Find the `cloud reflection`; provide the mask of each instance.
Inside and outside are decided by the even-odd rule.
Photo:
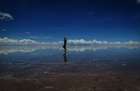
[[[34,52],[40,50],[45,50],[49,49],[50,50],[52,49],[58,51],[58,50],[62,50],[64,49],[60,46],[62,45],[53,45],[49,46],[0,46],[0,54],[4,54],[7,55],[11,53],[18,53],[16,52],[23,53],[29,53]],[[133,49],[140,48],[140,46],[138,45],[93,45],[79,46],[80,45],[76,46],[70,46],[69,44],[68,48],[68,52],[78,52],[93,51],[104,50],[112,48],[122,48]]]
[[[6,54],[19,52],[22,53],[27,53],[34,52],[38,50],[56,49],[54,50],[58,51],[56,50],[63,50],[62,45],[63,45],[63,41],[51,42],[40,42],[35,40],[29,39],[20,39],[22,40],[7,38],[9,37],[3,37],[5,38],[0,38],[0,54]],[[73,40],[68,40],[68,48],[67,48],[69,52],[77,52],[92,51],[103,50],[111,48],[124,48],[131,49],[140,48],[140,42],[138,41],[129,41],[123,42],[117,41],[113,42],[103,41],[99,41],[94,39],[94,40],[77,39]]]

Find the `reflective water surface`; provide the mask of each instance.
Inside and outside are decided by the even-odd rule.
[[[79,49],[74,48],[68,49],[66,53],[62,48],[52,48],[45,47],[19,46],[9,46],[1,48],[0,53],[0,65],[1,71],[0,75],[2,75],[5,73],[10,74],[13,76],[14,76],[16,72],[17,74],[25,71],[27,72],[31,70],[35,73],[39,73],[38,72],[33,70],[36,69],[40,70],[39,72],[53,73],[84,73],[84,72],[88,73],[97,72],[95,71],[101,72],[106,70],[107,71],[117,71],[121,72],[122,71],[130,73],[134,73],[140,70],[140,55],[139,57],[140,52],[140,48],[101,48],[97,50],[96,51],[96,47],[95,50],[82,50],[82,48],[78,50]]]
[[[51,47],[27,46],[6,46],[0,48],[0,78],[3,79],[17,79],[21,81],[21,79],[28,80],[27,79],[31,81],[30,83],[34,83],[37,81],[39,81],[35,84],[38,84],[38,82],[46,81],[45,86],[43,89],[54,89],[50,91],[85,91],[83,90],[90,91],[139,91],[140,80],[140,48],[105,48],[101,47],[93,48],[85,48],[87,49],[81,48],[70,48],[66,51],[65,51],[60,47]],[[121,83],[122,84],[121,80],[125,81],[123,83],[127,87],[122,90],[122,86],[120,87]],[[95,86],[95,83],[101,84],[99,86]],[[96,87],[101,89],[95,90]],[[41,90],[33,90],[36,91],[43,91]],[[109,85],[109,83],[112,84],[114,85]],[[9,83],[10,82],[6,82],[6,84]],[[104,84],[107,84],[108,82],[107,86]],[[24,91],[26,90],[22,90],[20,91]],[[98,81],[99,79],[99,82],[95,82]],[[42,79],[44,80],[39,80]],[[16,80],[11,80],[14,81]],[[31,86],[26,86],[29,87]]]

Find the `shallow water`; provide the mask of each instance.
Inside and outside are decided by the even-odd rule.
[[[57,47],[51,48],[46,47],[30,46],[4,46],[6,47],[1,47],[0,52],[0,76],[3,77],[11,76],[12,77],[30,77],[32,74],[32,77],[37,77],[41,76],[45,74],[53,74],[57,73],[62,74],[76,74],[81,73],[85,74],[104,73],[106,72],[115,73],[135,75],[139,75],[140,71],[140,48],[96,48],[93,50],[83,50],[82,48],[76,49],[72,48],[67,50],[67,52],[66,52],[61,48],[55,48]]]

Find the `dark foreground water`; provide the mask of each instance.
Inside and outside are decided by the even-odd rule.
[[[0,91],[140,91],[140,48],[103,48],[105,47],[97,48],[74,48],[68,49],[66,53],[62,48],[53,47],[49,48],[50,47],[28,46],[25,47],[21,46],[8,46],[2,47],[1,45],[0,52]]]

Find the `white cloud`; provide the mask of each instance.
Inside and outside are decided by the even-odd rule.
[[[14,19],[12,15],[8,13],[0,12],[0,20],[2,21],[6,21],[13,20]]]
[[[137,3],[140,4],[140,0],[137,0]]]
[[[34,44],[38,44],[40,43],[34,40],[28,39],[23,39],[19,40],[15,39],[11,39],[6,37],[2,38],[0,38],[0,45],[27,45]]]
[[[69,40],[68,42],[71,44],[77,45],[78,44],[82,44],[80,45],[85,44],[90,44],[88,45],[97,44],[105,44],[109,45],[118,44],[116,45],[123,44],[140,44],[140,41],[132,41],[132,40],[124,42],[116,41],[112,42],[104,41],[99,41],[95,39],[93,40],[77,39],[75,40]]]
[[[107,41],[103,41],[91,40],[79,39],[75,39],[77,40],[69,40],[69,43],[76,44],[108,44],[108,42]]]
[[[0,38],[0,45],[56,45],[64,43],[62,42],[64,41],[52,42],[42,42],[31,39],[14,39],[6,37],[2,38]]]
[[[76,39],[74,40],[68,40],[68,46],[86,46],[91,45],[89,46],[94,45],[140,45],[140,42],[138,41],[132,41],[132,40],[124,42],[117,41],[113,42],[104,41],[100,41],[93,39],[95,40],[90,40],[80,39]],[[31,39],[14,39],[6,37],[2,38],[0,38],[0,45],[63,45],[63,41],[51,42],[41,42]]]

